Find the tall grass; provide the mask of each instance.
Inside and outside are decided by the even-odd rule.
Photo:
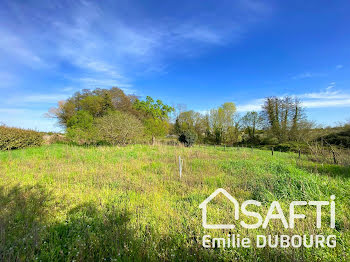
[[[309,161],[305,156],[298,160],[297,154],[275,152],[273,157],[269,151],[245,149],[204,147],[189,148],[168,146],[131,145],[126,147],[79,147],[67,145],[52,145],[0,153],[0,261],[28,260],[57,261],[196,261],[230,261],[234,260],[255,261],[349,261],[349,207],[350,191],[349,168]],[[216,236],[226,236],[228,231],[204,229],[201,224],[201,211],[197,206],[218,187],[224,188],[241,203],[248,199],[255,199],[264,203],[259,212],[265,215],[271,201],[278,199],[286,211],[290,202],[296,200],[327,200],[332,194],[336,195],[336,229],[332,230],[327,227],[317,229],[315,225],[315,213],[312,207],[305,207],[306,219],[298,221],[295,231],[285,230],[280,223],[272,223],[267,229],[245,230],[238,225],[231,233],[238,233],[243,236],[253,236],[257,234],[337,234],[337,248],[326,248],[274,249],[270,248],[206,249],[201,246],[201,237],[205,234]],[[232,221],[232,211],[232,207],[218,198],[210,208],[209,221]],[[183,176],[179,179],[178,166],[178,156],[184,159]]]

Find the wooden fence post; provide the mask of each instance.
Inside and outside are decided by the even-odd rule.
[[[299,148],[298,152],[299,156],[299,160],[301,157],[301,150]]]
[[[274,148],[273,147],[271,148],[272,156],[274,155]]]
[[[334,150],[332,149],[333,160],[334,164],[337,164],[336,156]]]

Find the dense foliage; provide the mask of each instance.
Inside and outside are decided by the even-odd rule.
[[[192,110],[180,112],[177,117],[174,124],[173,132],[180,136],[186,132],[195,133],[199,143],[234,146],[242,144],[247,145],[261,146],[266,145],[275,146],[279,144],[281,149],[293,148],[293,150],[299,150],[300,147],[304,147],[307,142],[312,140],[311,132],[313,124],[307,121],[305,115],[304,111],[299,100],[294,98],[288,97],[281,98],[273,97],[267,97],[263,105],[262,109],[259,113],[254,111],[247,112],[241,117],[236,111],[236,107],[234,103],[228,102],[203,114]]]
[[[188,130],[189,131],[184,131],[179,137],[179,142],[183,143],[186,147],[190,147],[191,146],[196,142],[197,138],[197,134],[195,132]]]
[[[0,125],[0,150],[5,150],[18,149],[35,146],[40,146],[43,142],[43,136],[41,133],[31,130],[26,130],[17,128],[13,128],[7,127],[2,125],[1,127]]]
[[[83,111],[87,112],[89,114],[94,118],[101,117],[105,115],[111,111],[121,111],[138,116],[139,112],[132,106],[137,97],[131,95],[127,95],[119,88],[114,87],[110,89],[96,89],[92,91],[85,88],[82,92],[77,92],[71,97],[65,101],[58,101],[58,107],[49,109],[49,113],[50,115],[57,118],[60,124],[64,127],[69,127],[69,122],[71,118],[75,117],[78,112]]]
[[[350,148],[350,127],[346,127],[345,130],[329,134],[325,136],[320,137],[318,140],[329,144],[341,146]]]
[[[118,144],[125,145],[136,140],[143,135],[143,130],[144,128],[140,120],[134,116],[123,112],[116,111],[95,120],[95,127],[98,131],[96,133],[99,140],[108,144],[114,145]]]
[[[238,115],[234,102],[227,102],[204,113],[180,110],[172,124],[169,117],[174,108],[148,96],[143,101],[133,95],[126,95],[121,89],[114,87],[109,89],[84,90],[76,93],[65,101],[60,101],[57,108],[50,109],[50,115],[56,117],[61,125],[66,129],[68,139],[77,144],[122,144],[133,143],[141,137],[146,141],[155,141],[155,137],[162,138],[169,134],[176,134],[182,143],[188,144],[187,139],[190,133],[191,140],[204,144],[226,145],[231,146],[237,145],[268,146],[278,148],[282,150],[298,150],[321,136],[326,143],[349,147],[349,137],[346,132],[318,134],[313,127],[313,123],[308,121],[300,102],[297,98],[287,97],[266,97],[260,112],[253,111],[247,112],[243,115]],[[117,128],[119,120],[112,119],[118,123],[108,123],[121,133],[129,134],[127,138],[112,140],[116,138],[110,128],[106,128],[97,125],[102,123],[104,117],[111,120],[113,114],[128,120],[132,125],[123,125]],[[136,128],[138,136],[134,136],[131,126]]]
[[[139,99],[135,96],[131,95],[127,95],[120,89],[115,87],[110,89],[105,89],[85,90],[76,93],[70,98],[65,101],[60,101],[57,108],[50,109],[49,115],[58,119],[60,124],[67,130],[67,136],[70,141],[80,145],[103,144],[125,144],[134,142],[142,136],[151,137],[165,136],[168,132],[169,126],[169,115],[173,110],[173,108],[165,104],[160,100],[155,101],[150,97],[147,96],[145,101]]]

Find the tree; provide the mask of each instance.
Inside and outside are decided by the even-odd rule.
[[[174,109],[174,108],[165,104],[160,100],[154,101],[151,97],[147,96],[145,101],[143,101],[136,99],[134,103],[134,107],[140,114],[144,124],[146,128],[145,133],[152,136],[152,140],[154,141],[154,137],[158,136],[162,136],[166,134],[168,130],[169,126],[168,121],[169,115]]]
[[[241,119],[243,129],[244,128],[248,135],[250,141],[254,141],[256,138],[256,130],[259,128],[261,128],[263,120],[262,118],[257,112],[253,111],[251,112],[247,112]]]
[[[82,110],[83,111],[78,111],[75,115],[68,120],[67,125],[68,128],[77,128],[88,129],[92,127],[93,123],[93,118],[89,112]]]
[[[66,128],[68,123],[70,119],[76,115],[80,111],[86,111],[94,118],[102,117],[112,111],[119,111],[126,112],[135,116],[139,117],[139,112],[135,109],[133,105],[137,99],[136,97],[131,95],[127,96],[122,90],[116,87],[109,89],[100,89],[98,88],[92,91],[87,89],[82,90],[81,92],[77,92],[71,97],[64,101],[59,101],[58,106],[50,109],[47,116],[57,118],[60,125]]]
[[[289,140],[296,140],[298,136],[298,133],[303,127],[302,123],[305,123],[305,114],[300,102],[297,98],[292,98],[287,96],[283,98],[271,97],[266,98],[263,106],[262,117],[264,118],[265,122],[267,128],[273,136],[277,138],[279,142],[283,142]]]
[[[92,144],[96,142],[95,137],[95,131],[96,131],[93,126],[93,118],[89,112],[82,110],[83,111],[79,111],[72,117],[67,121],[67,138],[74,143],[82,145],[85,144]]]
[[[208,121],[209,119],[209,124],[210,132],[212,135],[215,144],[228,143],[235,143],[238,138],[238,133],[237,126],[238,128],[236,117],[236,108],[235,104],[231,102],[228,102],[215,109],[210,110],[209,116]]]
[[[169,123],[166,121],[156,118],[148,118],[143,121],[145,129],[145,134],[150,136],[159,137],[164,136],[168,133],[169,127]]]
[[[154,99],[149,96],[147,96],[145,101],[144,101],[137,99],[134,103],[134,108],[144,114],[145,118],[157,118],[163,120],[168,120],[169,116],[169,112],[170,113],[175,110],[174,109],[174,108],[165,104],[160,100],[154,101]]]
[[[206,131],[207,126],[206,123],[206,117],[201,114],[192,110],[189,111],[181,112],[176,119],[174,127],[175,131],[176,134],[180,135],[186,131],[190,131],[196,133],[198,140],[203,141]]]

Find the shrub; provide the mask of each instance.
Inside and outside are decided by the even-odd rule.
[[[134,116],[120,111],[116,111],[95,120],[95,127],[97,131],[98,140],[112,145],[121,144],[119,145],[124,145],[134,141],[143,136],[144,132],[144,128],[140,120]]]
[[[196,142],[197,138],[197,134],[195,132],[191,131],[184,131],[179,137],[179,141],[185,145],[186,147],[190,147],[191,146]]]
[[[0,127],[0,150],[5,150],[18,149],[27,147],[38,146],[42,145],[43,141],[43,135],[40,133],[32,130],[28,130],[17,128],[15,128],[7,127],[3,125],[1,126]]]
[[[264,145],[277,145],[279,143],[277,138],[273,137],[266,137],[262,139],[261,144]]]
[[[77,127],[73,128],[73,127],[67,129],[67,137],[71,143],[79,145],[93,145],[98,143],[97,133],[95,128],[91,127],[92,128],[85,129]]]
[[[341,132],[332,133],[328,135],[321,137],[316,140],[320,141],[324,140],[323,141],[329,144],[334,145],[342,146],[350,148],[350,128],[346,129],[348,130],[339,131]]]

